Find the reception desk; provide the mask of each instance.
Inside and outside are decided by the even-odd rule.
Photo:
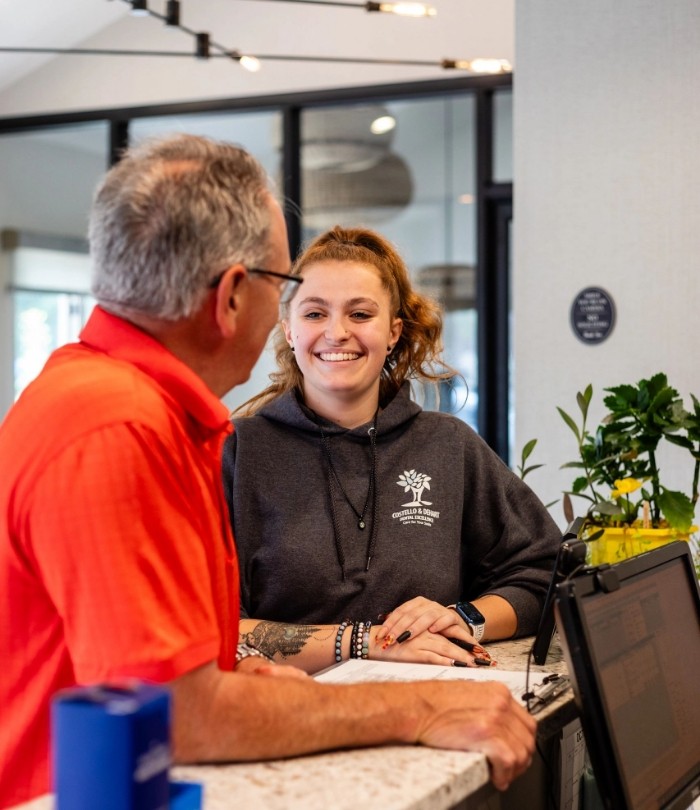
[[[491,786],[486,758],[482,754],[431,749],[418,746],[391,746],[335,752],[267,762],[210,766],[180,766],[172,769],[173,779],[201,782],[204,786],[204,810],[229,810],[242,807],[254,810],[424,810],[506,810],[547,808],[549,794],[559,796],[560,748],[561,732],[577,719],[572,693],[569,689],[538,713],[538,745],[546,761],[537,753],[530,769],[511,785],[508,791],[500,793]],[[501,669],[525,670],[532,638],[486,645]],[[560,648],[555,644],[545,667],[532,667],[533,671],[566,673]],[[54,806],[51,797],[43,797],[23,806],[24,810],[49,810]]]

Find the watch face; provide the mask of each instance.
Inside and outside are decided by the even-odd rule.
[[[480,625],[485,624],[485,618],[475,606],[468,602],[459,602],[454,606],[457,612],[465,621],[468,625]]]

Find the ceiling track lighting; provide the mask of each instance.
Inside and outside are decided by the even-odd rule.
[[[134,16],[148,16],[149,12],[146,0],[129,0],[131,7],[131,11],[130,13]]]
[[[166,4],[165,21],[166,26],[173,27],[179,27],[180,23],[180,4],[179,0],[167,0]]]
[[[196,58],[201,59],[210,59],[210,35],[205,32],[197,32],[195,36],[196,47],[195,52]]]
[[[257,72],[261,67],[261,61],[276,61],[423,67],[437,67],[446,70],[461,70],[476,74],[503,74],[512,72],[512,67],[507,60],[492,58],[426,60],[271,54],[244,54],[213,41],[209,33],[193,31],[180,23],[180,0],[166,0],[165,16],[148,8],[147,0],[123,0],[131,5],[131,13],[140,16],[150,16],[161,20],[169,27],[173,27],[193,37],[195,41],[194,55],[196,59],[207,60],[214,57],[224,57],[237,62],[241,67],[250,72]],[[192,52],[177,51],[80,48],[12,47],[0,46],[0,53],[19,53],[81,55],[184,57],[192,58]],[[362,7],[369,11],[382,11],[411,16],[434,16],[434,8],[423,3],[407,2],[377,2],[353,3],[340,0],[266,0],[270,2],[295,2],[310,5],[326,5]]]
[[[441,65],[445,69],[452,69],[463,70],[478,74],[491,74],[512,73],[512,65],[506,59],[488,58],[476,58],[472,60],[459,60],[443,59]]]
[[[368,12],[380,12],[409,17],[429,17],[436,16],[437,12],[433,6],[422,2],[375,2],[371,1],[365,2],[348,2],[344,0],[265,0],[269,2],[286,2],[299,3],[307,5],[361,8]]]
[[[418,2],[366,2],[365,7],[368,12],[379,12],[395,14],[399,16],[416,17],[429,17],[436,16],[437,12],[435,8],[429,5]]]

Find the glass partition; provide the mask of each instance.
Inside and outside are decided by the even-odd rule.
[[[494,106],[493,181],[499,183],[511,183],[513,179],[513,102],[511,90],[502,90],[494,93]]]
[[[89,295],[90,269],[85,239],[89,210],[95,187],[106,169],[109,143],[109,128],[104,121],[45,128],[19,134],[0,134],[0,230],[2,234],[0,253],[0,417],[4,414],[24,387],[39,371],[53,348],[75,339],[91,306]]]
[[[116,149],[127,129],[129,143],[174,132],[200,134],[240,144],[255,154],[273,179],[281,186],[284,112],[288,132],[294,139],[297,119],[300,127],[300,195],[290,186],[289,210],[303,211],[302,231],[291,235],[295,246],[336,223],[374,227],[396,244],[407,263],[415,284],[438,300],[444,309],[445,360],[463,375],[458,385],[425,392],[425,407],[449,410],[476,427],[505,458],[504,444],[490,420],[494,413],[500,426],[508,394],[506,359],[479,370],[479,357],[493,355],[489,334],[507,334],[507,324],[500,314],[485,334],[476,303],[492,312],[494,256],[507,245],[507,235],[486,231],[486,242],[477,252],[477,217],[495,196],[501,201],[509,200],[512,177],[512,94],[510,85],[500,82],[491,89],[456,81],[454,89],[438,88],[432,96],[429,83],[397,89],[394,99],[357,89],[285,96],[260,107],[260,98],[244,109],[239,100],[228,111],[219,104],[157,106],[135,118],[124,109],[114,130]],[[109,160],[111,126],[98,110],[90,123],[37,123],[35,129],[18,133],[10,129],[18,122],[0,122],[0,230],[77,239],[84,237],[92,193]],[[89,304],[89,262],[84,254],[80,289],[61,289],[64,270],[56,255],[43,254],[42,271],[49,280],[20,289],[12,275],[14,258],[0,249],[0,414],[4,413],[16,393],[15,374],[20,388],[37,368],[39,345],[59,343],[78,330]],[[268,347],[248,380],[224,400],[232,409],[265,387],[275,363]],[[31,347],[35,360],[16,363],[15,346]],[[477,173],[477,156],[493,152],[493,166]],[[477,256],[481,259],[486,289],[477,289]],[[479,377],[484,384],[481,408],[483,425],[478,425]],[[492,128],[492,149],[476,138]],[[295,182],[295,151],[285,151]],[[491,122],[477,121],[477,110],[492,115]],[[16,331],[16,312],[25,312],[20,318],[25,334]],[[507,274],[499,274],[498,289],[508,285]],[[492,96],[493,104],[481,104],[485,93]]]
[[[445,311],[445,360],[459,371],[464,380],[448,390],[441,391],[438,400],[427,389],[424,406],[450,410],[477,428],[478,374],[476,291],[475,104],[471,96],[446,96],[434,98],[313,108],[301,112],[301,153],[303,232],[305,240],[335,224],[375,228],[395,244],[409,267],[415,285],[439,300]]]

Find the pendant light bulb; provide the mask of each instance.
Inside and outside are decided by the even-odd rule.
[[[368,11],[376,11],[394,14],[399,16],[416,17],[429,17],[436,16],[437,12],[433,6],[420,2],[369,2],[365,5]]]
[[[257,72],[261,69],[261,65],[260,60],[253,56],[247,55],[243,55],[238,58],[239,63],[241,67],[250,72]]]
[[[512,66],[506,59],[486,58],[477,58],[471,61],[471,70],[476,73],[494,74],[503,73],[508,73],[512,72]]]
[[[454,69],[467,71],[472,73],[485,74],[491,74],[512,73],[512,66],[506,59],[486,58],[476,58],[472,60],[462,60],[442,59],[441,66],[445,69]]]

